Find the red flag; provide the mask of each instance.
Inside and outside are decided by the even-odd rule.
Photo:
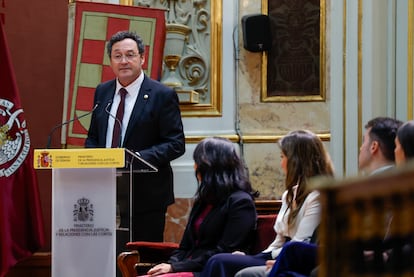
[[[0,39],[0,277],[4,277],[11,267],[24,258],[30,256],[44,244],[44,231],[37,179],[33,166],[33,154],[31,150],[30,140],[23,110],[21,106],[19,94],[3,27],[3,22],[1,22]]]

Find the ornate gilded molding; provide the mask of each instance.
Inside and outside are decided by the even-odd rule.
[[[218,135],[216,136],[227,138],[236,143],[242,142],[245,143],[275,143],[285,136],[286,134],[264,135],[242,135],[241,137],[237,135],[233,134],[228,134],[230,135]],[[203,139],[210,136],[186,136],[186,143],[197,143]],[[330,141],[331,139],[331,134],[327,132],[328,133],[317,133],[317,136],[321,138],[322,141]]]
[[[342,108],[343,112],[342,119],[342,123],[344,127],[343,129],[342,138],[343,142],[347,142],[346,141],[347,133],[346,125],[347,127],[347,123],[346,110],[347,112],[346,97],[347,85],[345,81],[347,77],[346,72],[347,62],[346,58],[347,32],[346,17],[347,19],[347,0],[343,0],[343,4],[342,6],[343,12],[342,17],[343,15],[342,24],[343,35],[342,54],[342,66],[343,64],[342,73],[342,103],[343,107]],[[343,143],[343,149],[342,153],[343,161],[343,166],[342,170],[345,175],[347,171],[346,167],[347,151],[347,144]]]
[[[133,4],[133,0],[120,0],[120,4],[123,5],[132,6]]]
[[[408,26],[407,43],[408,43],[407,47],[408,51],[407,56],[407,62],[408,60],[407,69],[407,119],[412,121],[413,117],[413,107],[414,95],[413,97],[414,89],[413,81],[414,73],[414,45],[413,47],[414,41],[414,5],[413,1],[408,1]]]
[[[358,107],[357,111],[358,129],[358,145],[362,145],[363,124],[362,119],[363,99],[362,95],[363,93],[362,88],[363,78],[362,74],[364,73],[362,68],[363,64],[363,53],[362,49],[363,37],[362,29],[363,31],[363,0],[358,0],[358,39],[357,43],[358,47],[358,61],[357,66],[358,70],[357,75],[357,87]]]

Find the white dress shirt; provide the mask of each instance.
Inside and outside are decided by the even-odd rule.
[[[124,139],[129,120],[130,118],[144,78],[144,74],[141,72],[140,76],[133,82],[125,88],[128,92],[125,98],[125,107],[123,119],[121,123],[121,146],[123,143]],[[113,128],[115,123],[115,119],[118,107],[121,99],[119,91],[123,87],[117,79],[116,84],[116,88],[111,108],[109,112],[113,116],[109,116],[108,121],[108,125],[106,137],[106,147],[110,149],[112,142]]]

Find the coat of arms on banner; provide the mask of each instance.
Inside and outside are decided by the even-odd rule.
[[[23,109],[16,109],[15,104],[12,102],[5,99],[0,99],[0,115],[1,117],[0,122],[5,122],[4,126],[0,123],[0,177],[6,177],[10,176],[21,166],[29,151],[30,145],[30,140],[26,126],[26,122],[22,117]]]

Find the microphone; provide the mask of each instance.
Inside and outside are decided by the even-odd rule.
[[[99,105],[99,100],[95,105],[92,110],[78,117],[76,117],[61,123],[53,127],[49,133],[47,142],[46,147],[46,149],[49,149],[51,142],[52,136],[57,129],[62,127],[76,120],[78,120],[92,113],[96,110]]]
[[[109,101],[105,108],[105,112],[112,118],[114,119],[116,123],[114,124],[118,124],[120,129],[120,135],[118,145],[119,149],[122,145],[122,122],[115,116],[111,114],[108,107],[112,105],[112,101]]]

